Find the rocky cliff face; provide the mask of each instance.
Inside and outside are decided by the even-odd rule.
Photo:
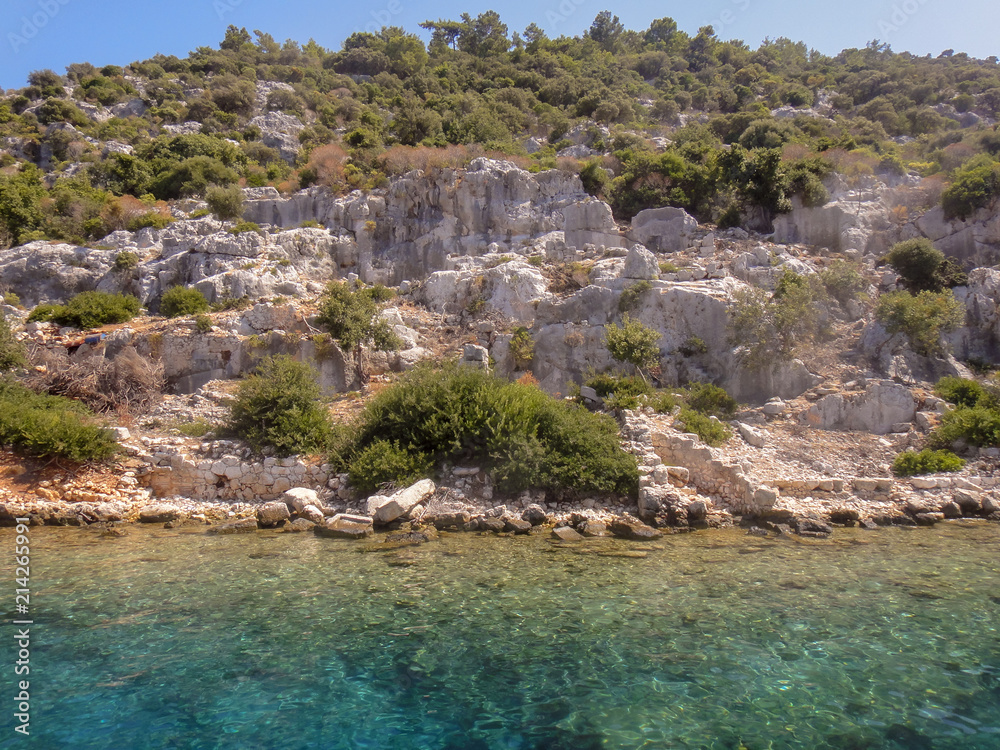
[[[282,197],[272,188],[246,189],[246,218],[262,228],[233,235],[230,225],[209,217],[188,218],[202,203],[175,204],[176,221],[164,229],[111,233],[96,248],[38,241],[0,252],[0,275],[26,306],[65,301],[78,292],[94,289],[134,294],[154,313],[163,292],[175,284],[198,288],[210,302],[243,298],[257,305],[245,313],[220,317],[211,333],[198,335],[191,321],[154,330],[130,327],[114,333],[108,347],[132,345],[163,360],[168,381],[177,392],[192,392],[210,379],[239,377],[266,354],[285,353],[313,362],[328,393],[359,386],[337,347],[317,347],[309,306],[330,280],[350,277],[397,286],[402,304],[423,311],[453,332],[466,331],[487,350],[499,372],[514,377],[526,366],[549,393],[566,393],[588,375],[615,367],[605,344],[606,326],[621,319],[623,291],[645,283],[631,315],[660,334],[659,382],[666,385],[705,380],[723,385],[740,401],[761,403],[772,397],[795,398],[817,384],[818,376],[799,360],[779,361],[756,371],[742,367],[729,338],[729,309],[736,292],[756,286],[770,291],[783,273],[815,274],[831,254],[872,260],[901,228],[888,226],[888,190],[873,184],[866,192],[840,192],[823,208],[798,207],[777,222],[775,237],[786,244],[750,240],[742,230],[711,233],[677,208],[641,211],[628,227],[618,228],[607,205],[585,194],[577,176],[555,171],[530,174],[507,162],[479,158],[465,170],[441,170],[428,175],[412,173],[392,182],[386,190],[337,197],[319,188]],[[995,359],[1000,347],[1000,274],[979,268],[956,294],[968,307],[968,324],[951,338],[958,356]],[[870,323],[859,347],[878,373],[922,377],[961,370],[959,364],[925,363]],[[425,329],[412,310],[392,321],[405,342],[403,353],[370,358],[376,368],[402,370],[431,354],[430,339],[443,340]],[[976,216],[957,230],[936,220],[932,212],[914,224],[935,235],[972,238],[976,253],[987,252],[996,217]],[[535,344],[531,365],[516,361],[510,351],[511,330],[526,326]],[[837,314],[856,322],[867,314],[859,303]],[[123,252],[135,253],[139,265],[129,268],[115,262]],[[792,240],[816,243],[813,250]]]

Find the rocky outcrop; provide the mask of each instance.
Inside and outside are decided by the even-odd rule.
[[[572,224],[575,232],[617,233],[606,206],[586,195],[577,176],[554,170],[533,175],[508,162],[480,158],[473,160],[465,171],[445,169],[425,175],[414,173],[393,180],[388,189],[365,195],[359,191],[338,199],[325,190],[314,188],[287,197],[246,201],[245,219],[282,227],[296,226],[306,221],[316,221],[330,229],[333,234],[353,237],[358,250],[359,262],[357,271],[364,281],[397,284],[404,279],[419,280],[438,270],[446,270],[449,255],[482,256],[493,243],[500,246],[500,252],[517,250],[525,242],[565,229],[564,209],[581,202],[596,206],[579,212]]]
[[[563,213],[565,218],[564,231],[566,246],[581,249],[586,245],[610,247],[623,247],[626,241],[620,235],[610,207],[604,202],[591,198],[565,206]]]
[[[909,389],[891,381],[874,383],[860,394],[830,394],[822,398],[799,416],[801,422],[817,429],[832,429],[869,432],[876,434],[884,434],[891,431],[894,426],[914,421],[917,408],[917,401]]]
[[[680,251],[686,249],[698,228],[697,221],[682,209],[670,207],[642,210],[632,220],[628,235],[629,239],[655,251],[669,253]]]
[[[297,136],[306,126],[297,118],[281,111],[273,111],[250,119],[249,126],[259,128],[261,132],[261,140],[266,146],[276,149],[283,160],[289,163],[293,163],[301,147]]]
[[[408,518],[417,507],[426,502],[436,489],[435,483],[429,479],[424,479],[388,497],[382,496],[375,496],[368,499],[368,511],[375,523],[384,525],[397,520]]]

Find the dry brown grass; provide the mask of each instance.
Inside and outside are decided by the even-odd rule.
[[[36,392],[68,397],[81,401],[98,413],[114,413],[121,416],[139,414],[149,410],[160,396],[164,383],[162,365],[139,355],[134,347],[128,346],[111,360],[97,354],[79,359],[71,359],[63,349],[36,348],[30,354],[31,365],[26,385]]]

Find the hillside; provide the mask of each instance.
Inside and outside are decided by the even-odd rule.
[[[357,467],[340,466],[335,451],[295,459],[216,434],[234,387],[273,355],[311,365],[330,414],[355,429],[365,404],[420,364],[454,360],[618,417],[622,445],[640,469],[636,491],[600,492],[592,485],[506,489],[499,463],[469,449],[436,455],[430,472],[440,485],[430,506],[441,524],[495,530],[533,504],[560,520],[580,512],[594,522],[632,513],[653,526],[688,528],[746,520],[807,534],[828,534],[830,523],[928,523],[959,516],[994,516],[1000,417],[992,372],[999,360],[1000,138],[1000,74],[996,62],[948,52],[935,59],[898,54],[878,43],[829,58],[784,39],[754,49],[703,30],[690,37],[665,18],[636,33],[602,12],[584,38],[547,39],[536,27],[511,35],[495,14],[429,23],[430,47],[398,28],[352,35],[337,52],[231,27],[220,47],[117,67],[70,66],[65,76],[42,70],[0,101],[0,270],[5,316],[26,351],[26,368],[0,363],[34,391],[83,397],[119,429],[128,467],[89,475],[8,456],[4,488],[8,516],[27,512],[48,523],[242,515],[298,486],[314,489],[325,513],[366,513]],[[329,325],[330,281],[373,295],[385,337],[350,339]],[[65,304],[94,291],[134,297],[134,309],[114,322],[67,324]],[[960,471],[906,479],[893,462],[928,446],[952,450],[966,460]],[[613,356],[612,337],[631,326],[654,333],[650,357]],[[92,396],[105,365],[136,386],[125,396]],[[697,405],[707,382],[724,388],[739,406]],[[173,312],[171,295],[194,302]]]

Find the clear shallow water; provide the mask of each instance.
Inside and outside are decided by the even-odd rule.
[[[5,718],[0,748],[291,748],[429,749],[750,748],[1000,748],[1000,526],[944,524],[932,530],[839,531],[832,541],[760,540],[737,530],[668,537],[655,546],[600,539],[561,548],[546,538],[488,538],[457,534],[420,547],[362,552],[357,544],[288,533],[215,538],[191,531],[132,528],[126,538],[99,538],[95,532],[60,529],[32,529],[32,738],[27,744]],[[12,550],[13,530],[2,530],[0,546]],[[640,550],[646,558],[607,556]],[[13,569],[2,570],[13,590]]]

